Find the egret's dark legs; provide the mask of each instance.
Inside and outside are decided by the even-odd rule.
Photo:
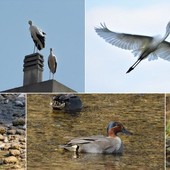
[[[128,70],[126,73],[128,73],[134,69],[142,60],[143,59],[138,59]]]

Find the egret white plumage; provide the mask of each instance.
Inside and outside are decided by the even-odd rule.
[[[48,58],[48,64],[50,71],[49,78],[49,80],[51,76],[51,72],[53,74],[53,78],[54,80],[54,75],[56,71],[57,67],[57,64],[56,57],[53,53],[53,51],[51,47],[50,49],[50,54]]]
[[[101,24],[101,27],[95,28],[96,33],[101,37],[107,42],[120,48],[127,50],[132,50],[132,53],[135,55],[133,56],[138,56],[138,58],[136,62],[132,65],[126,73],[128,73],[134,69],[143,59],[148,58],[149,61],[157,59],[159,57],[166,60],[170,61],[170,43],[164,40],[168,37],[168,36],[170,33],[170,23],[169,21],[166,27],[166,31],[165,35],[161,38],[157,36],[153,37],[138,35],[129,34],[121,33],[114,32],[108,29],[105,24]]]
[[[29,25],[30,25],[29,29],[31,34],[31,36],[34,42],[35,46],[34,45],[34,54],[35,52],[35,47],[36,46],[38,50],[40,50],[44,48],[45,48],[45,37],[46,33],[41,30],[37,27],[33,25],[32,26],[32,21],[28,21]]]

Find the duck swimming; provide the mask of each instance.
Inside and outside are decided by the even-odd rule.
[[[74,94],[58,94],[60,95],[55,95],[52,100],[52,103],[51,104],[53,109],[55,110],[58,109],[56,110],[61,110],[63,109],[68,112],[79,112],[81,111],[83,106],[82,102],[80,98]]]
[[[123,152],[123,144],[121,140],[117,135],[117,133],[121,132],[127,135],[132,135],[132,133],[126,130],[124,126],[119,122],[112,122],[114,121],[110,122],[107,128],[107,137],[102,135],[93,136],[87,137],[82,137],[73,139],[65,145],[62,145],[61,147],[67,150],[77,152],[75,153],[81,152],[88,153],[92,153],[111,154],[122,154]]]

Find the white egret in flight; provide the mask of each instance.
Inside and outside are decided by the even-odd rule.
[[[168,37],[168,36],[170,33],[170,22],[169,22],[166,27],[166,31],[165,35],[161,38],[157,36],[153,37],[138,35],[129,34],[121,33],[114,32],[108,29],[105,24],[101,24],[101,27],[95,28],[96,33],[101,37],[107,42],[120,48],[127,50],[132,50],[132,53],[135,55],[133,56],[138,56],[138,60],[132,65],[126,73],[128,73],[134,69],[143,59],[148,58],[149,61],[157,59],[159,57],[166,60],[170,61],[170,43],[164,40]]]
[[[45,48],[45,37],[46,33],[41,30],[37,27],[33,25],[32,26],[32,21],[28,21],[28,22],[30,26],[29,28],[31,36],[35,44],[34,49],[34,53],[35,51],[35,45],[39,51],[40,50],[44,48]]]
[[[53,76],[53,80],[54,79],[54,75],[56,71],[57,67],[57,64],[55,54],[54,56],[53,51],[51,47],[50,50],[50,54],[48,58],[48,64],[50,71],[49,80],[51,76],[50,76],[52,72]]]

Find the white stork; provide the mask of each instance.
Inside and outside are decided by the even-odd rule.
[[[34,52],[32,53],[35,53],[35,45],[39,51],[40,50],[44,48],[45,48],[45,37],[46,33],[41,30],[37,27],[33,25],[32,26],[32,21],[28,21],[29,25],[30,25],[29,30],[31,34],[31,36],[35,44],[34,48]]]
[[[53,78],[54,80],[54,75],[56,71],[57,67],[57,64],[56,57],[53,53],[53,51],[51,47],[50,49],[50,54],[48,58],[48,66],[50,70],[49,78],[49,80],[51,76],[51,72],[53,74]]]

